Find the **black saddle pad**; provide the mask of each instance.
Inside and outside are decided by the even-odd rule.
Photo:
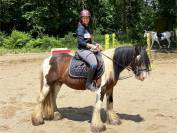
[[[84,61],[77,56],[74,56],[71,60],[70,66],[69,69],[69,75],[74,78],[87,78],[88,73],[89,69],[89,65]],[[97,67],[95,74],[94,79],[98,79],[99,78],[103,75],[105,67],[104,68],[104,63],[101,59],[97,59],[98,64]]]

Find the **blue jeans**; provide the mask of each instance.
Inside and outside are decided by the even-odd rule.
[[[91,51],[90,50],[80,49],[82,50],[77,50],[77,52],[80,58],[81,58],[86,62],[87,62],[92,70],[96,70],[97,66],[97,59],[96,58],[97,54],[95,54]]]

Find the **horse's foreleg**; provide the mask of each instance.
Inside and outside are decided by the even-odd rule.
[[[102,106],[101,108],[102,104],[104,95],[101,94],[101,86],[97,92],[96,101],[95,109],[94,107],[92,118],[91,124],[91,128],[92,132],[98,132],[106,130],[106,127],[103,123],[101,119],[101,113],[100,115],[101,110]]]
[[[151,40],[151,49],[152,49],[154,42],[155,41]]]
[[[53,95],[54,100],[53,98],[54,106],[54,120],[59,120],[63,118],[63,117],[59,111],[57,107],[56,101],[58,93],[59,92],[62,85],[62,83],[58,82],[55,84],[54,91],[54,95],[53,93],[54,97]]]
[[[162,48],[158,39],[157,38],[157,43],[158,43],[160,50]]]
[[[109,93],[106,94],[107,98],[107,112],[106,110],[107,114],[107,123],[109,124],[118,125],[116,124],[121,124],[121,122],[117,114],[114,112],[113,107],[113,89],[109,89],[111,90],[107,92]]]

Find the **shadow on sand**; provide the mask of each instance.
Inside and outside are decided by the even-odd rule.
[[[88,107],[78,108],[69,107],[63,108],[59,108],[59,110],[62,114],[64,117],[64,118],[75,121],[88,121],[89,124],[91,121],[92,116],[93,106],[86,106]],[[127,120],[135,122],[140,122],[144,121],[144,118],[140,116],[142,115],[137,114],[133,115],[135,114],[123,114],[117,113],[117,114],[121,120]],[[106,122],[106,113],[104,109],[102,109],[101,112],[101,119],[104,121],[102,122]]]

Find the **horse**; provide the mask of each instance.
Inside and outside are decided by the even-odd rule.
[[[137,79],[138,80],[142,81],[146,79],[148,74],[150,70],[150,62],[149,58],[145,49],[141,47],[129,46],[125,46],[107,50],[101,52],[105,66],[104,72],[102,76],[97,79],[95,79],[96,85],[99,88],[96,92],[96,103],[93,112],[91,123],[91,132],[100,132],[106,130],[106,126],[103,123],[101,119],[100,112],[102,108],[102,104],[105,94],[107,98],[107,106],[106,110],[107,118],[107,122],[114,125],[116,124],[120,124],[121,122],[118,116],[113,109],[113,87],[118,83],[120,73],[125,69],[131,70],[134,74]],[[87,79],[81,78],[74,78],[69,75],[69,69],[70,63],[73,57],[73,55],[69,53],[60,53],[48,57],[43,61],[40,82],[41,80],[41,85],[39,97],[37,99],[37,104],[33,111],[31,116],[32,124],[35,126],[42,124],[44,124],[44,120],[59,120],[63,118],[62,114],[59,111],[57,107],[56,102],[57,95],[62,85],[65,84],[69,87],[76,90],[86,90],[85,85]]]
[[[159,46],[160,50],[162,47],[160,44],[159,39],[160,37],[160,40],[167,40],[168,44],[168,47],[166,48],[170,48],[171,42],[172,41],[173,41],[175,37],[175,33],[173,31],[169,31],[161,32],[160,34],[156,34],[158,33],[154,31],[146,31],[145,29],[144,37],[147,37],[147,33],[150,33],[151,43],[151,49],[155,41],[156,42],[157,42]]]

